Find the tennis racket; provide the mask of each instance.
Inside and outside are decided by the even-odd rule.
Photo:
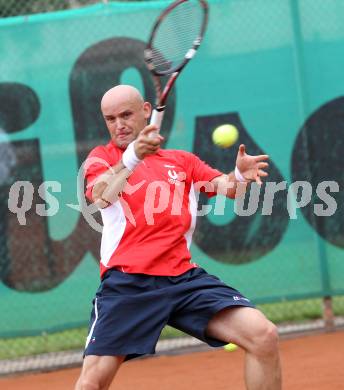
[[[160,15],[153,26],[147,46],[144,53],[144,57],[148,68],[152,74],[156,93],[156,101],[149,124],[154,124],[160,129],[163,119],[167,98],[176,80],[186,65],[194,56],[200,46],[206,30],[208,19],[208,3],[204,0],[177,0],[168,6]],[[164,88],[162,88],[161,76],[170,76]]]

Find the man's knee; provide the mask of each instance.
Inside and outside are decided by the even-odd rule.
[[[253,337],[253,341],[252,352],[258,355],[265,356],[276,354],[278,350],[278,343],[279,339],[277,327],[273,323],[267,320],[257,328],[255,333]]]
[[[76,386],[75,389],[76,390],[101,390],[101,387],[100,382],[93,378],[88,378],[87,375],[82,375],[78,381]]]
[[[76,385],[75,390],[103,390],[108,389],[115,375],[123,361],[125,357],[123,356],[96,356],[90,355],[85,357],[81,375]]]
[[[112,380],[113,376],[109,374],[107,375],[101,374],[94,371],[96,370],[84,370],[81,375],[77,383],[75,390],[103,390],[108,388]]]

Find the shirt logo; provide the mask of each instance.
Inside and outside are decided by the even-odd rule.
[[[171,183],[169,184],[180,185],[179,181],[177,180],[178,176],[178,174],[173,170],[168,170],[168,177],[169,175],[168,182]]]
[[[167,173],[168,175],[168,182],[171,184],[179,186],[181,183],[181,182],[185,180],[186,176],[184,172],[180,172],[178,173],[172,168],[175,168],[175,166],[171,165],[164,165],[164,167],[169,168]]]

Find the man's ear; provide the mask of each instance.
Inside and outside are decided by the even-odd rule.
[[[148,102],[144,102],[143,107],[145,120],[146,119],[148,120],[151,115],[152,109],[152,105]]]

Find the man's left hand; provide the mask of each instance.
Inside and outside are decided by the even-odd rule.
[[[239,148],[236,161],[236,165],[244,179],[249,182],[255,181],[259,185],[263,184],[261,178],[268,176],[268,174],[265,170],[269,165],[266,161],[270,157],[267,155],[260,155],[254,156],[246,154],[246,149],[244,144],[241,144]]]

